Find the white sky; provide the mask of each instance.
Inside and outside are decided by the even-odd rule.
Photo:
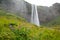
[[[60,0],[24,0],[32,4],[44,6],[50,6],[55,3],[57,2],[60,3]]]

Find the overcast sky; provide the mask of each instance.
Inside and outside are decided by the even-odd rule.
[[[32,4],[44,6],[50,6],[55,3],[57,2],[60,3],[60,0],[24,0]]]

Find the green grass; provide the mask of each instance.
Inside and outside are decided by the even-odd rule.
[[[60,40],[60,31],[55,29],[51,29],[51,28],[39,27],[35,25],[27,22],[24,18],[18,17],[15,15],[6,12],[6,11],[2,11],[2,10],[0,10],[0,40]],[[10,25],[12,25],[10,26]],[[13,26],[11,27],[11,26]]]

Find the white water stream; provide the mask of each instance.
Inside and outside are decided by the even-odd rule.
[[[36,24],[34,25],[40,26],[38,15],[37,8],[37,6],[32,4],[32,8],[31,19],[31,23]]]

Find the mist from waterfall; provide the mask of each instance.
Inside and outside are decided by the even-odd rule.
[[[32,10],[31,19],[31,23],[36,24],[34,25],[40,26],[38,15],[37,8],[37,6],[32,4]]]

